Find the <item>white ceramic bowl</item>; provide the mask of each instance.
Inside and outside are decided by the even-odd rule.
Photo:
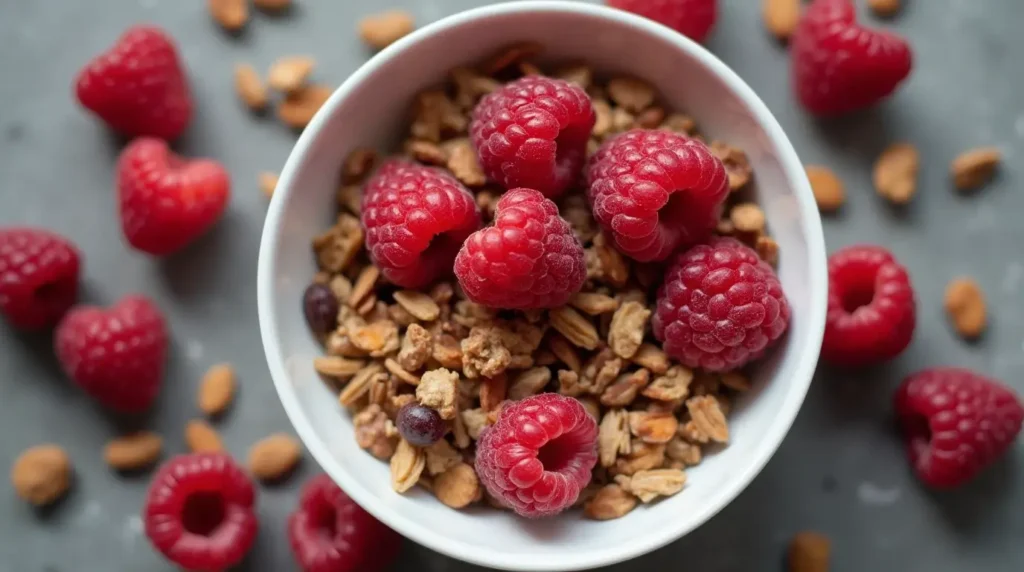
[[[751,88],[712,54],[670,29],[621,11],[578,2],[523,1],[470,10],[428,25],[387,48],[359,69],[336,91],[305,130],[287,161],[267,215],[259,257],[258,301],[261,330],[270,370],[285,410],[311,454],[343,489],[370,513],[413,541],[461,560],[507,570],[577,570],[618,562],[649,552],[693,530],[729,503],[759,472],[778,447],[799,410],[816,365],[823,331],[827,284],[825,251],[820,221],[802,165],[782,129]],[[587,521],[574,511],[549,520],[529,521],[487,508],[455,512],[418,488],[403,496],[391,491],[388,465],[359,449],[353,436],[351,419],[312,368],[312,360],[323,352],[308,331],[300,310],[302,293],[315,270],[310,250],[311,239],[332,224],[338,172],[346,154],[358,146],[387,146],[401,131],[412,96],[422,89],[439,82],[450,68],[478,60],[507,44],[526,40],[541,42],[552,60],[586,60],[599,70],[634,74],[655,83],[669,104],[694,116],[705,133],[745,149],[754,168],[758,198],[781,252],[780,277],[794,312],[788,335],[755,370],[755,390],[741,401],[731,419],[732,444],[689,471],[689,481],[682,493],[608,522]]]

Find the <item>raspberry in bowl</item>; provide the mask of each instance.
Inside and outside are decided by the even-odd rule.
[[[799,410],[819,355],[828,286],[820,220],[801,164],[781,129],[754,93],[722,63],[685,37],[630,14],[584,3],[526,1],[475,9],[432,24],[385,49],[340,87],[304,132],[287,163],[268,213],[259,260],[258,293],[261,327],[270,369],[285,409],[311,453],[348,496],[394,530],[432,549],[484,566],[513,570],[574,570],[611,564],[654,550],[694,529],[736,497],[774,453]],[[339,311],[307,323],[302,300],[313,282],[318,300],[331,291]],[[620,160],[631,141],[652,152],[655,164]],[[653,322],[660,289],[672,308],[661,312],[661,334]],[[395,180],[393,161],[403,161],[417,172]],[[580,125],[590,124],[590,138],[580,140]]]

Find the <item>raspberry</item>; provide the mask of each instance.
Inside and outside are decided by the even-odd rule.
[[[79,72],[75,87],[77,97],[82,106],[92,111],[116,131],[127,136],[151,136],[169,140],[176,139],[186,128],[192,116],[193,108],[189,86],[175,46],[170,37],[159,28],[148,26],[136,26],[126,31],[112,48],[96,57]]]
[[[950,488],[965,484],[1009,450],[1020,431],[1024,418],[1024,407],[1013,391],[998,382],[968,370],[959,368],[934,368],[917,372],[904,380],[894,396],[895,411],[904,430],[909,458],[920,479],[934,488]]]
[[[136,249],[157,256],[167,255],[182,248],[212,227],[220,218],[227,204],[230,193],[230,179],[228,173],[220,163],[207,159],[187,160],[171,152],[165,141],[152,138],[141,138],[134,141],[123,150],[118,160],[117,181],[122,229],[127,240]]]
[[[695,246],[677,256],[666,271],[663,284],[659,288],[652,326],[655,337],[662,342],[664,351],[689,367],[718,372],[735,370],[760,357],[769,345],[779,338],[787,328],[790,317],[790,308],[779,281],[771,267],[757,256],[755,251],[732,238],[712,238],[708,243]]]
[[[648,18],[675,30],[680,33],[698,42],[703,42],[709,34],[715,23],[717,16],[717,0],[608,0],[609,6],[630,12]]]
[[[303,572],[378,572],[386,568],[397,552],[402,538],[389,528],[375,519],[353,501],[324,473],[309,480],[303,488],[298,506],[288,519],[288,537],[294,555]]]
[[[505,503],[519,515],[534,518],[555,515],[574,504],[581,490],[589,484],[592,470],[597,460],[597,424],[577,399],[552,393],[546,393],[526,398],[503,407],[496,423],[483,431],[477,444],[475,463],[477,474],[491,495]]]
[[[455,178],[440,170],[398,160],[385,163],[364,187],[361,220],[366,236],[366,246],[373,261],[389,281],[406,288],[424,287],[441,276],[450,274],[453,262],[466,237],[479,228],[482,220],[474,198]]]
[[[43,229],[23,227],[0,228],[0,311],[14,327],[25,329],[37,329],[52,325],[60,319],[76,300],[80,271],[80,254],[76,247],[64,237]]]
[[[538,191],[527,189],[514,189],[504,194],[497,203],[493,225],[476,232],[466,240],[455,261],[455,273],[464,292],[472,301],[488,306],[505,309],[550,308],[564,305],[581,287],[587,276],[583,249],[567,221],[560,217],[557,206]]]
[[[693,244],[708,236],[720,217],[723,203],[729,192],[727,173],[723,164],[701,141],[668,131],[635,129],[607,140],[590,159],[587,168],[588,196],[596,221],[611,235],[619,251],[641,262],[663,260],[679,247]]]
[[[910,343],[915,327],[916,317],[914,293],[907,272],[888,251],[881,247],[868,245],[857,245],[838,250],[829,259],[829,292],[826,322],[821,357],[835,364],[853,366],[868,365],[890,359],[900,354]]]
[[[253,545],[257,534],[258,520],[254,510],[256,492],[250,478],[234,463],[229,455],[220,453],[197,453],[176,456],[162,465],[153,478],[144,504],[143,517],[145,533],[155,547],[168,559],[177,565],[188,570],[223,570],[240,562]]]
[[[481,99],[474,110],[470,131],[482,167],[488,177],[506,188],[525,187],[535,189],[549,197],[555,197],[577,181],[586,156],[586,147],[596,119],[589,97],[583,89],[567,81],[537,76],[527,76],[504,86]]]
[[[156,397],[162,382],[168,339],[164,318],[158,308],[149,300],[141,296],[128,296],[106,310],[91,306],[80,306],[72,309],[58,325],[55,335],[55,351],[66,374],[90,395],[109,408],[126,412],[135,412],[147,409]]]
[[[815,0],[806,10],[793,36],[791,52],[794,84],[799,101],[810,112],[819,115],[837,115],[867,107],[890,95],[909,74],[912,66],[912,55],[909,45],[900,37],[889,33],[863,28],[857,24],[854,5],[848,0]]]

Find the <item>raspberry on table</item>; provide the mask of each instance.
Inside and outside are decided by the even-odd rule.
[[[187,570],[222,570],[238,564],[250,549],[256,539],[258,520],[254,510],[256,494],[252,481],[229,455],[221,453],[196,453],[173,457],[158,469],[150,485],[143,510],[144,531],[151,543],[170,561]]]
[[[219,162],[208,159],[186,159],[173,153],[164,140],[146,137],[135,140],[122,151],[117,164],[117,184],[122,230],[129,244],[136,249],[157,256],[168,255],[184,247],[209,229],[221,218],[230,197],[230,176]]]
[[[581,490],[589,484],[596,461],[598,428],[595,420],[577,399],[553,393],[543,393],[514,402],[503,407],[496,423],[483,430],[477,444],[475,465],[478,476],[490,494],[524,517],[535,518],[555,515],[574,504]]]
[[[466,240],[455,261],[455,273],[464,292],[471,301],[491,307],[506,309],[552,308],[564,305],[582,286],[586,278],[586,268],[583,249],[569,223],[560,216],[556,204],[536,190],[522,188],[508,191],[497,202],[493,225],[475,232]]]
[[[585,161],[587,144],[596,119],[589,96],[581,87],[567,81],[539,76],[528,76],[507,84],[481,99],[473,111],[470,133],[482,167],[488,177],[508,189],[523,187],[535,189],[552,199],[578,181],[580,171]]]
[[[366,247],[373,262],[392,283],[407,288],[420,288],[452,272],[452,264],[465,239],[480,227],[481,217],[474,198],[471,193],[449,174],[436,168],[421,166],[407,161],[395,160],[386,163],[368,180],[364,187],[361,220],[365,233]]]
[[[607,0],[609,6],[630,12],[648,18],[675,30],[697,42],[702,42],[707,38],[717,19],[717,0]]]
[[[148,408],[157,396],[163,377],[168,341],[166,323],[160,310],[147,298],[140,296],[128,296],[107,309],[90,306],[78,306],[69,311],[57,327],[54,338],[56,354],[65,373],[87,393],[104,405],[114,410],[126,412],[139,412]]]
[[[0,311],[13,327],[30,330],[43,328],[55,324],[74,303],[77,297],[81,264],[79,251],[69,240],[48,230],[26,227],[0,228]]]
[[[968,482],[1010,449],[1020,431],[1024,417],[1024,406],[1013,391],[999,382],[966,369],[949,367],[940,367],[920,371],[907,377],[894,395],[895,410],[905,434],[908,456],[919,478],[930,486],[937,488],[952,488]]]
[[[891,33],[861,27],[856,21],[855,5],[849,0],[815,0],[805,10],[791,43],[792,72],[795,91],[801,104],[810,112],[817,115],[837,115],[867,107],[890,95],[909,74],[912,67],[912,51],[904,39]]]
[[[841,249],[833,254],[828,260],[829,290],[825,330],[821,355],[826,360],[838,365],[857,366],[869,365],[893,358],[902,353],[911,341],[916,322],[915,298],[908,273],[890,253],[882,247],[870,245],[856,245]]]
[[[136,26],[127,30],[109,50],[97,56],[78,73],[75,88],[77,97],[82,106],[92,111],[116,131],[127,136],[150,136],[168,140],[176,139],[186,128],[193,114],[193,106],[187,78],[173,41],[162,29],[151,26]]]
[[[702,142],[676,133],[660,130],[635,129],[607,140],[589,160],[586,173],[589,199],[594,217],[604,230],[610,234],[618,250],[640,262],[664,260],[679,247],[693,244],[709,236],[720,218],[723,203],[729,193],[728,178],[724,165]]]
[[[732,238],[712,238],[708,243],[695,246],[677,255],[670,265],[658,292],[656,309],[652,321],[653,334],[663,345],[664,351],[688,367],[721,373],[735,370],[762,356],[768,346],[782,336],[788,326],[791,310],[775,272],[754,250]]]
[[[302,572],[379,572],[385,569],[397,553],[401,542],[401,537],[361,508],[349,497],[325,474],[320,474],[308,481],[303,487],[298,505],[288,520],[288,538],[293,553]]]

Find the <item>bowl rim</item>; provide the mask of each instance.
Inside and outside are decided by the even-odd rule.
[[[654,551],[698,528],[736,498],[761,471],[788,433],[804,400],[817,364],[825,323],[827,284],[825,246],[821,221],[804,168],[782,127],[756,93],[729,67],[702,46],[661,24],[623,11],[599,5],[561,0],[525,0],[473,8],[441,19],[416,30],[378,53],[355,71],[337,88],[304,130],[289,155],[266,215],[258,256],[257,285],[258,316],[265,356],[280,400],[292,425],[316,461],[362,508],[404,536],[428,548],[469,563],[506,570],[537,571],[579,570],[618,563]],[[702,513],[645,536],[642,541],[583,552],[568,552],[563,558],[518,556],[515,563],[406,518],[350,478],[312,428],[292,386],[281,351],[273,295],[276,262],[284,205],[299,171],[324,125],[355,89],[387,61],[411,49],[428,37],[482,18],[525,12],[570,12],[622,23],[657,37],[697,60],[741,99],[778,150],[782,170],[793,183],[802,229],[808,240],[807,248],[810,290],[809,351],[802,353],[783,405],[775,421],[762,436],[762,444],[742,471],[705,504]]]

